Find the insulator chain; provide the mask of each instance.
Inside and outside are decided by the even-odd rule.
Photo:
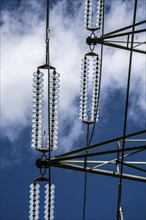
[[[98,120],[99,114],[99,90],[100,74],[100,61],[98,56],[98,54],[94,60],[94,62],[93,67],[94,65],[93,72],[93,82],[92,82],[93,84],[92,89],[93,87],[92,96],[92,102],[91,117],[91,121],[92,121],[96,122],[94,121]]]
[[[44,211],[44,220],[54,220],[54,208],[55,198],[54,200],[55,196],[55,185],[53,184],[52,183],[50,187],[49,184],[50,183],[46,184],[45,189],[45,200],[44,204],[45,202]]]
[[[55,71],[55,69],[52,70],[54,71],[50,71],[50,122],[50,140],[49,137],[48,131],[44,131],[43,126],[43,114],[45,98],[44,95],[44,85],[43,80],[44,75],[38,68],[38,71],[33,74],[33,105],[32,134],[32,147],[36,149],[37,150],[49,149],[49,140],[50,142],[50,149],[53,150],[57,149],[58,126],[58,119],[59,99],[59,85],[60,79],[59,81],[60,74]],[[44,133],[44,144],[43,146],[42,140],[43,133]],[[47,141],[45,141],[46,138]]]
[[[83,122],[93,124],[91,123],[95,123],[98,119],[99,115],[99,105],[100,81],[101,75],[100,77],[101,72],[100,67],[100,62],[98,54],[97,55],[94,51],[95,47],[96,44],[92,43],[89,46],[90,52],[86,54],[85,55],[83,60],[82,58],[81,71],[81,88],[80,109],[80,118]],[[101,28],[103,15],[104,0],[98,0],[97,3],[97,15],[96,24],[94,27],[93,22],[93,15],[92,4],[92,0],[85,0],[85,27],[90,31],[91,31],[90,39],[94,39],[96,38],[95,31]],[[91,93],[90,88],[91,81],[90,79],[92,76],[92,94],[89,93]],[[90,100],[92,100],[91,104]],[[92,65],[93,67],[90,66]]]
[[[38,183],[34,182],[30,185],[30,198],[29,215],[29,219],[32,220],[39,220],[39,211],[40,195],[39,197],[40,191],[40,185]],[[51,186],[49,186],[49,183],[45,185],[45,191],[44,210],[44,220],[54,220],[54,213],[55,195],[55,185],[51,183]]]
[[[93,17],[93,6],[92,8],[93,3],[92,0],[85,0],[85,6],[84,21],[84,27],[85,25],[86,29],[91,30],[96,30],[101,28],[102,24],[103,14],[104,0],[97,0],[96,14],[95,25],[93,21],[94,20]]]
[[[30,209],[29,214],[29,219],[32,220],[38,220],[39,218],[39,197],[40,189],[39,191],[40,185],[35,182],[34,183],[30,185],[30,202],[29,211]]]
[[[96,120],[98,120],[98,113],[99,109],[98,105],[99,97],[99,91],[100,73],[100,63],[98,55],[92,52],[92,53],[85,54],[85,56],[82,61],[81,84],[81,89],[80,108],[80,118],[83,122],[88,123],[95,123]],[[89,67],[91,61],[93,65],[92,74],[92,98],[88,97],[90,96],[89,85]],[[90,100],[92,100],[91,102],[90,104]]]
[[[85,56],[83,60],[82,58],[82,62],[81,66],[82,64],[81,71],[82,69],[81,76],[81,91],[80,106],[80,118],[82,121],[86,121],[87,119],[87,96],[88,86],[89,76],[88,78],[89,72],[89,60],[85,54]]]
[[[58,129],[58,117],[59,101],[59,90],[60,84],[59,86],[60,79],[59,81],[60,74],[58,73],[54,70],[50,77],[50,144],[51,150],[53,150],[57,149],[57,145]]]
[[[41,147],[42,126],[42,122],[43,104],[43,80],[44,82],[43,78],[44,74],[38,70],[38,71],[33,74],[33,108],[32,125],[32,147],[36,149],[42,148]]]

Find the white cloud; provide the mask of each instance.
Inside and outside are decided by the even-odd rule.
[[[22,6],[14,11],[6,11],[2,12],[2,18],[3,24],[1,28],[1,67],[2,73],[1,77],[2,81],[1,86],[2,103],[1,108],[3,135],[5,134],[10,140],[15,141],[18,135],[26,126],[30,124],[31,118],[32,83],[32,74],[39,65],[43,64],[45,57],[45,23],[43,17],[43,7],[39,1],[25,1]],[[74,1],[72,8],[73,13],[67,14],[67,0],[60,1],[52,7],[50,20],[51,26],[51,63],[61,75],[60,113],[61,118],[59,127],[63,127],[65,121],[73,120],[73,124],[67,136],[62,136],[62,146],[69,142],[71,148],[75,141],[82,133],[81,122],[77,120],[78,111],[75,105],[76,98],[79,96],[80,88],[80,64],[85,52],[89,51],[85,43],[87,37],[90,33],[83,28],[83,13],[84,9],[83,1]],[[124,89],[127,78],[129,58],[129,52],[116,49],[112,49],[109,47],[105,47],[104,52],[102,87],[104,97],[106,97],[106,91],[110,88],[113,90],[119,88]],[[119,0],[120,1],[110,1],[110,9],[105,17],[105,30],[110,31],[132,23],[132,11],[131,2]],[[133,62],[133,67],[134,75],[133,79],[134,83],[132,90],[138,97],[138,102],[135,104],[142,112],[145,107],[145,86],[144,75],[145,71],[144,62],[145,64],[144,55],[134,55]],[[140,20],[143,19],[144,1],[140,0],[138,14]],[[144,89],[142,93],[140,86],[137,88],[137,79]],[[135,114],[134,107],[131,114]],[[143,40],[146,38],[143,34]]]

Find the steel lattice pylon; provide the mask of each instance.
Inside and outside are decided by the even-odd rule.
[[[38,181],[45,181],[49,182],[46,187],[46,204],[45,219],[54,219],[53,214],[53,202],[54,186],[51,181],[51,167],[55,167],[60,168],[84,172],[85,173],[84,190],[83,220],[86,218],[86,203],[87,173],[97,174],[119,178],[119,186],[117,204],[117,220],[123,220],[122,205],[122,181],[125,179],[142,182],[146,182],[146,179],[144,166],[146,162],[140,160],[134,161],[128,160],[132,155],[136,154],[138,160],[139,153],[146,151],[146,130],[142,130],[127,134],[127,124],[128,104],[130,99],[129,94],[131,75],[132,58],[133,52],[145,55],[146,51],[139,48],[142,45],[146,43],[146,42],[136,42],[134,38],[135,34],[145,33],[146,29],[142,27],[146,22],[146,20],[141,21],[136,23],[137,4],[138,0],[134,0],[133,20],[132,24],[113,31],[108,33],[104,33],[104,10],[106,6],[106,1],[102,0],[97,1],[98,5],[96,25],[93,21],[92,0],[85,0],[85,26],[87,30],[91,32],[91,35],[87,37],[86,42],[91,52],[86,53],[82,62],[81,89],[81,98],[80,119],[87,127],[86,146],[69,152],[51,157],[51,150],[53,150],[55,137],[55,132],[56,124],[53,124],[55,119],[53,119],[54,111],[57,115],[56,110],[52,110],[55,104],[50,103],[50,97],[57,97],[57,95],[53,95],[53,93],[59,86],[53,87],[57,75],[55,67],[50,66],[49,49],[49,39],[48,35],[49,29],[49,1],[47,0],[46,33],[46,64],[38,67],[38,69],[48,69],[48,75],[51,76],[51,70],[53,70],[53,77],[51,82],[49,76],[48,79],[48,128],[47,135],[49,136],[49,140],[44,148],[40,145],[38,148],[38,136],[36,131],[35,136],[35,142],[36,150],[42,152],[42,156],[36,160],[36,166],[41,170],[41,176],[35,179],[33,185],[31,185],[31,201],[36,203],[37,192],[39,188],[36,183]],[[103,46],[108,46],[129,51],[129,60],[128,77],[126,90],[125,107],[123,129],[123,134],[119,137],[118,137],[100,142],[93,145],[91,143],[94,133],[96,123],[98,120],[99,109],[100,91],[103,63]],[[88,96],[88,66],[92,58],[95,68],[95,73],[93,70],[93,91],[91,103],[92,107],[88,109],[87,100],[91,101]],[[39,219],[38,214],[33,207],[38,205],[34,203],[31,207],[31,212],[32,214],[30,219]],[[100,155],[112,155],[112,159],[108,160],[98,160]],[[101,45],[101,54],[95,54],[95,48],[97,44]],[[132,172],[124,172],[125,167],[131,168]],[[100,38],[96,36],[96,32],[100,30],[101,32]],[[46,169],[49,169],[49,177],[45,177]],[[125,40],[120,40],[122,36]],[[136,174],[138,170],[141,174]]]

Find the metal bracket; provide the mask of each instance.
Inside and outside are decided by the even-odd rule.
[[[101,44],[103,43],[103,38],[97,38],[95,35],[94,37],[90,36],[86,38],[86,43],[89,45],[97,45],[98,43]]]
[[[36,160],[36,167],[39,168],[48,168],[50,163],[49,164],[49,160],[47,157],[44,161],[42,158],[40,158]]]

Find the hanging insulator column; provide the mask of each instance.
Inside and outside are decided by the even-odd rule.
[[[97,4],[97,16],[96,23],[96,27],[101,28],[102,24],[103,15],[104,1],[105,0],[99,0]]]
[[[40,148],[41,146],[41,138],[42,124],[43,100],[43,73],[38,70],[38,71],[33,74],[33,105],[32,128],[32,147],[36,149]]]
[[[46,129],[45,122],[46,124],[45,119],[43,121],[43,111],[45,112],[46,111],[44,106],[46,97],[44,97],[44,85],[43,80],[44,75],[38,68],[37,72],[33,74],[33,110],[32,131],[32,147],[36,149],[36,150],[40,150],[44,149],[48,150],[49,140],[48,132]],[[50,71],[50,144],[51,150],[55,150],[57,147],[58,126],[58,119],[59,99],[59,90],[60,84],[59,86],[60,79],[59,81],[60,74],[56,72],[55,68],[52,73],[52,71]],[[47,144],[45,144],[45,139],[44,141],[44,145],[42,142],[43,138],[43,133],[47,134]]]
[[[38,220],[39,218],[39,187],[40,189],[39,183],[38,185],[35,181],[34,183],[30,185],[30,204],[29,209],[30,207],[29,215],[30,213],[29,218],[31,220]]]
[[[58,111],[59,105],[58,107],[59,101],[59,84],[60,80],[59,79],[60,75],[55,70],[51,73],[50,78],[50,144],[51,150],[55,150],[57,147],[58,128]]]
[[[95,122],[98,117],[99,92],[100,76],[100,64],[98,55],[96,53],[90,52],[91,53],[87,53],[82,61],[81,74],[81,89],[80,108],[80,119],[83,121],[81,122],[90,123],[95,123]],[[94,89],[91,89],[91,83],[89,79],[89,71],[90,69],[92,80],[92,88]],[[92,68],[89,67],[90,64],[94,67]],[[90,101],[91,99],[92,96],[92,102]]]
[[[88,89],[89,75],[88,77],[89,73],[89,60],[85,54],[85,56],[83,60],[82,58],[81,71],[82,69],[81,74],[81,91],[80,106],[80,118],[82,121],[86,121],[87,119],[87,93]]]
[[[85,0],[85,5],[84,20],[84,25],[87,29],[90,28],[91,28],[92,22],[92,0]]]
[[[92,102],[91,118],[91,122],[92,121],[96,122],[94,121],[98,120],[99,114],[99,91],[100,87],[99,89],[100,84],[99,86],[100,80],[100,64],[99,57],[97,54],[96,59],[94,59],[94,62],[93,67],[94,65],[93,72],[94,70],[93,75],[93,87]]]
[[[90,30],[94,30],[94,31],[101,28],[103,15],[104,0],[96,0],[97,2],[97,11],[94,13],[96,13],[95,18],[96,22],[94,24],[94,14],[92,6],[93,0],[85,0],[85,4],[84,19],[84,25],[86,28],[86,29]]]
[[[45,199],[44,214],[44,219],[47,220],[54,220],[54,206],[55,200],[54,202],[55,194],[55,185],[53,184],[51,184],[51,187],[49,187],[49,182],[47,185],[46,183],[45,190]],[[50,188],[50,190],[48,189]],[[49,212],[50,210],[50,214]],[[50,201],[50,204],[49,203]],[[50,209],[49,207],[50,206]]]

